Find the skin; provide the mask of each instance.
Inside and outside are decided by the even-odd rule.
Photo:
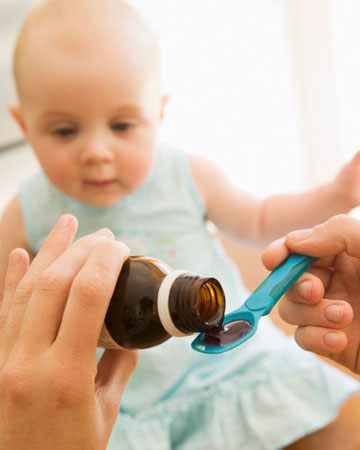
[[[32,13],[26,22],[17,42],[14,59],[14,68],[20,104],[11,107],[11,113],[23,131],[24,137],[32,147],[44,172],[54,185],[65,194],[87,204],[97,207],[105,207],[113,204],[140,187],[148,176],[154,162],[157,132],[163,115],[167,97],[160,94],[160,61],[156,42],[141,18],[124,2],[112,0],[86,2],[77,0],[71,2],[54,0],[45,3]],[[17,247],[26,248],[32,260],[34,255],[28,246],[18,196],[15,196],[5,210],[0,225],[0,297],[2,291],[5,268],[10,251]],[[79,24],[79,14],[82,20]]]
[[[14,69],[20,104],[11,107],[11,113],[21,128],[50,181],[65,194],[87,204],[101,208],[114,204],[140,187],[151,170],[155,156],[156,141],[167,98],[161,95],[158,51],[152,35],[142,21],[126,3],[116,0],[50,0],[41,5],[30,17],[20,34],[15,53]],[[339,212],[345,212],[360,203],[360,153],[351,162],[344,166],[333,181],[310,192],[288,195],[274,195],[262,201],[232,186],[221,171],[212,163],[193,155],[189,155],[189,164],[198,190],[206,205],[207,215],[221,230],[245,242],[263,245],[295,228],[312,226]],[[28,249],[30,260],[34,256],[28,247],[18,195],[6,208],[0,224],[0,298],[9,253],[17,247]]]
[[[349,369],[355,373],[360,374],[360,292],[359,284],[360,270],[360,222],[350,216],[338,215],[323,224],[307,230],[301,230],[288,234],[285,239],[276,242],[269,246],[263,255],[263,262],[268,269],[273,269],[290,251],[320,257],[314,266],[296,282],[279,304],[279,313],[285,321],[298,326],[295,335],[296,342],[306,350],[325,356]]]
[[[53,16],[53,9],[36,11],[28,25],[27,40],[17,45],[15,69],[21,106],[12,108],[11,112],[22,128],[25,138],[31,145],[46,175],[57,188],[65,194],[87,204],[100,207],[109,206],[140,187],[148,175],[154,161],[157,131],[163,115],[164,99],[160,97],[159,82],[159,64],[156,45],[148,43],[148,32],[140,20],[133,17],[132,10],[119,4],[115,21],[113,14],[114,1],[107,1],[110,10],[101,11],[98,2],[92,2],[93,10],[88,11],[88,19],[81,10],[82,19],[91,21],[91,27],[83,26],[65,10],[58,20]],[[77,0],[73,13],[78,17],[84,2]],[[67,8],[68,1],[54,2]],[[127,45],[128,40],[132,41],[133,47]],[[37,33],[43,34],[41,40]]]
[[[27,253],[22,249],[15,249],[10,256],[5,285],[5,293],[0,311],[0,448],[8,450],[79,450],[84,449],[105,450],[117,416],[123,391],[138,359],[138,353],[134,351],[116,351],[106,350],[97,366],[95,358],[98,337],[115,284],[123,263],[129,254],[128,247],[114,240],[110,230],[102,229],[71,244],[77,228],[77,220],[72,216],[66,215],[61,217],[43,245],[30,267]]]
[[[293,286],[279,302],[279,312],[282,318],[289,323],[297,326],[295,337],[296,341],[304,350],[311,351],[326,357],[350,370],[356,374],[360,374],[360,332],[359,285],[360,263],[360,221],[345,215],[337,215],[326,222],[311,229],[296,231],[288,234],[285,239],[281,239],[271,244],[263,254],[263,263],[271,271],[291,252],[311,255],[321,258]],[[328,426],[303,438],[286,448],[288,450],[309,450],[323,448],[334,450],[341,448],[356,450],[360,445],[360,433],[357,425],[360,414],[360,395],[355,395],[345,403],[336,419]]]
[[[160,56],[154,37],[137,13],[124,2],[116,0],[73,0],[49,0],[38,7],[29,17],[19,35],[14,56],[14,70],[20,103],[11,107],[11,113],[22,129],[25,138],[33,149],[45,173],[53,185],[65,194],[86,204],[101,208],[112,205],[136,190],[144,183],[153,166],[158,133],[167,99],[160,91]],[[247,243],[264,244],[294,228],[312,226],[339,212],[345,212],[360,203],[360,152],[349,164],[345,165],[333,181],[310,192],[288,195],[274,195],[262,201],[243,191],[235,188],[215,165],[194,155],[189,155],[189,163],[197,188],[206,206],[208,219],[214,222],[220,230]],[[18,196],[15,196],[5,210],[0,225],[0,293],[2,288],[7,258],[13,248],[21,246],[33,257],[28,245]]]

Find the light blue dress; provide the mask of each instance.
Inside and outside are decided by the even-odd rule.
[[[279,449],[313,431],[323,427],[335,418],[341,405],[347,397],[359,389],[357,381],[301,349],[272,324],[269,318],[262,318],[257,334],[245,344],[230,352],[218,355],[205,355],[193,351],[190,346],[191,338],[173,338],[160,346],[142,351],[139,363],[126,390],[118,418],[108,448],[112,450],[197,450],[244,449],[248,450]],[[103,227],[109,227],[117,238],[127,243],[133,254],[143,254],[161,259],[176,269],[185,269],[200,274],[216,277],[224,287],[228,311],[240,305],[248,295],[235,266],[226,255],[220,243],[209,232],[204,219],[206,209],[195,186],[184,152],[160,146],[154,167],[143,186],[111,207],[101,208],[91,207],[65,196],[49,184],[42,172],[25,181],[20,188],[21,205],[30,247],[36,252],[61,213],[73,213],[79,220],[78,237]]]

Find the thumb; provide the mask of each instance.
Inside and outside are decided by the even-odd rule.
[[[360,257],[360,221],[357,220],[347,215],[342,214],[334,216],[324,223],[316,226],[312,229],[300,230],[289,233],[286,237],[286,244],[291,251],[318,257],[333,256],[337,255],[345,251],[349,256]]]

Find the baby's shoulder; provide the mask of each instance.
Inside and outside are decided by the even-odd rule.
[[[1,218],[0,225],[0,235],[2,247],[11,245],[10,246],[27,248],[27,243],[22,212],[21,208],[21,204],[19,194],[16,194],[10,201],[5,208]]]
[[[19,195],[15,195],[5,208],[0,221],[0,298],[2,291],[9,255],[12,250],[16,248],[23,248],[28,251],[30,258],[33,256],[29,250],[21,212]]]
[[[12,223],[17,224],[19,224],[19,221],[22,221],[21,210],[20,198],[18,192],[9,202],[6,206],[2,214],[1,221],[1,227],[9,225]]]
[[[191,174],[196,186],[198,191],[207,205],[208,199],[212,194],[212,189],[216,188],[219,183],[223,183],[224,179],[224,175],[217,165],[211,161],[205,158],[198,155],[188,153],[186,156]]]

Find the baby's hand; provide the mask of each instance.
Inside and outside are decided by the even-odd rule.
[[[358,151],[349,163],[343,166],[332,183],[331,188],[334,200],[346,208],[347,211],[355,207],[360,205],[360,151]]]

